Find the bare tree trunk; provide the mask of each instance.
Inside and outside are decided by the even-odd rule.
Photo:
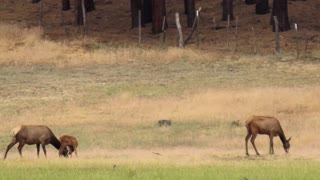
[[[279,55],[280,53],[280,40],[279,36],[280,38],[279,31],[279,25],[278,21],[279,22],[276,16],[273,16],[274,21],[274,25],[276,34],[276,55]]]
[[[43,0],[41,1],[40,2],[39,7],[40,5],[39,10],[39,27],[42,27],[43,23],[43,19],[42,21],[43,17]]]
[[[94,9],[95,11],[95,4],[94,0],[85,0],[86,13],[89,12],[93,11]]]
[[[222,1],[223,11],[222,16],[222,20],[226,21],[228,20],[228,16],[230,16],[230,20],[233,20],[234,19],[233,10],[233,0],[224,0]]]
[[[81,1],[83,0],[74,0],[75,16],[75,24],[78,26],[83,25],[83,17],[82,8]]]
[[[84,35],[87,35],[87,30],[86,15],[86,11],[85,0],[81,0],[82,13],[83,19],[83,25]]]
[[[70,2],[70,0],[62,0],[62,11],[66,11],[71,9]]]
[[[257,0],[256,5],[256,14],[265,14],[270,13],[269,6],[269,0]]]
[[[142,11],[143,7],[142,6],[142,0],[131,0],[131,8],[132,24],[132,28],[139,27],[139,11],[143,12]],[[141,26],[144,26],[143,21],[141,22]]]
[[[273,7],[271,19],[274,16],[276,16],[278,20],[279,24],[279,31],[282,32],[287,31],[291,29],[290,26],[288,15],[288,1],[286,0],[274,0],[273,3]],[[272,19],[271,20],[273,27],[273,32],[275,32],[275,25],[273,19]]]
[[[162,32],[162,29],[163,19],[165,15],[166,17],[166,13],[165,0],[153,0],[152,3],[152,9],[153,13],[152,20],[152,32],[154,33],[158,33]]]
[[[249,5],[255,4],[256,2],[256,0],[245,0],[245,3]]]
[[[187,3],[188,5],[188,0],[184,0],[184,4],[185,14],[188,14],[188,8]]]
[[[152,4],[152,0],[141,0],[143,1],[142,16],[143,18],[142,19],[143,23],[151,23],[152,21],[152,11],[153,13]]]
[[[195,17],[195,0],[185,0],[185,3],[187,15],[187,22],[188,26],[187,27],[191,28],[193,24]]]
[[[33,5],[35,3],[41,2],[40,1],[42,0],[32,0]]]
[[[179,36],[179,47],[182,48],[183,48],[184,45],[183,36],[182,30],[179,18],[179,13],[175,13],[175,16],[176,24]]]

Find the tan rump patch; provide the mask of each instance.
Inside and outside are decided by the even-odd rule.
[[[13,127],[12,132],[13,136],[15,136],[20,130],[22,126],[18,126],[14,128]]]

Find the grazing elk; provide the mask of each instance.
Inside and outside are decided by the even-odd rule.
[[[64,150],[67,150],[68,152],[67,154],[71,156],[72,156],[73,151],[77,157],[77,152],[78,142],[76,138],[72,136],[68,135],[64,135],[59,138],[61,143],[61,146],[59,150],[59,154],[60,156],[62,155]]]
[[[257,155],[260,155],[255,145],[255,139],[258,133],[259,134],[264,134],[269,135],[270,141],[270,149],[269,153],[274,155],[273,142],[273,137],[278,136],[279,136],[283,144],[283,147],[286,153],[288,153],[290,146],[289,141],[292,139],[290,138],[287,140],[281,126],[279,122],[276,118],[272,117],[262,116],[252,116],[251,118],[246,121],[247,135],[245,139],[246,151],[246,155],[249,155],[248,150],[248,141],[251,136],[251,142]]]
[[[22,148],[23,148],[25,144],[31,145],[36,144],[38,158],[39,156],[40,146],[41,144],[44,152],[45,157],[46,155],[46,150],[45,145],[50,144],[54,146],[58,151],[61,145],[61,143],[60,142],[53,133],[47,126],[37,125],[22,125],[15,127],[12,131],[12,141],[7,147],[6,151],[4,155],[4,159],[6,159],[7,154],[10,149],[17,143],[19,143],[18,150],[21,157],[22,157]],[[62,154],[67,157],[67,151],[63,151]]]

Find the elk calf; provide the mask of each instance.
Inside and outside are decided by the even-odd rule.
[[[72,156],[73,151],[77,157],[77,152],[78,142],[76,138],[72,136],[68,135],[64,135],[59,138],[61,143],[61,146],[59,150],[59,154],[60,156],[63,155],[63,150],[64,152],[67,148],[68,154],[68,155]]]
[[[246,155],[249,155],[248,150],[248,141],[251,136],[251,142],[257,155],[260,155],[255,145],[255,139],[258,133],[259,134],[264,134],[269,135],[270,141],[270,149],[269,153],[274,155],[273,144],[273,137],[278,136],[279,136],[283,144],[283,147],[286,153],[288,153],[290,146],[289,142],[292,138],[286,139],[286,138],[281,126],[279,122],[276,118],[272,117],[262,116],[253,116],[246,121],[247,135],[245,139],[246,153]]]

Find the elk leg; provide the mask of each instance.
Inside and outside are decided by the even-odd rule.
[[[77,158],[77,151],[75,147],[74,151]]]
[[[42,144],[42,148],[44,152],[45,157],[47,158],[46,153],[46,149],[44,144]]]
[[[40,144],[36,144],[37,150],[37,155],[39,159],[40,148]]]
[[[72,154],[74,151],[74,147],[73,146],[69,146],[70,149],[69,154],[71,157],[72,155]]]
[[[273,143],[273,136],[271,133],[269,137],[270,137],[270,152],[268,153],[273,154],[274,154]]]
[[[250,134],[252,133],[248,131],[248,133],[245,139],[246,153],[246,155],[249,155],[248,150],[248,141],[250,138],[252,134]]]
[[[21,159],[22,157],[22,149],[24,145],[24,143],[19,143],[18,149]]]
[[[251,142],[254,148],[257,155],[260,155],[255,145],[255,139],[257,135],[258,134],[253,134],[252,133]]]
[[[8,144],[3,160],[5,160],[6,159],[8,151],[17,143],[17,141],[14,137],[12,141],[9,145]]]

